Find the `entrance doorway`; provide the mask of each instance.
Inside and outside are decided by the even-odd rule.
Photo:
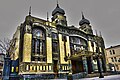
[[[91,74],[92,70],[93,72],[92,68],[92,64],[91,60],[92,62],[91,57],[87,57],[87,62],[88,70],[88,74]]]
[[[53,70],[55,74],[58,74],[58,60],[53,60]]]
[[[84,62],[80,61],[72,60],[72,68],[73,74],[77,73],[84,72],[83,63]]]

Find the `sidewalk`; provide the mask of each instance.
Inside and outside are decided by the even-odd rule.
[[[87,78],[97,77],[101,74],[99,73],[91,73],[93,74],[89,74],[88,73]],[[113,75],[113,73],[106,72],[108,73],[101,73],[105,76]]]

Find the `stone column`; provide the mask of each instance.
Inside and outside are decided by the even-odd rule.
[[[83,64],[84,72],[88,73],[88,70],[87,61],[86,57],[82,57]]]
[[[102,70],[104,71],[102,72],[106,72],[106,66],[105,62],[103,58],[100,59],[100,61]]]
[[[72,74],[72,67],[71,60],[69,60],[69,71],[70,69],[69,73]]]
[[[91,71],[93,74],[94,70],[94,66],[93,61],[93,57],[91,55],[91,59],[92,71]]]
[[[105,59],[106,58],[101,58],[102,65],[103,71],[104,72],[106,72],[106,63],[104,62],[106,62]]]

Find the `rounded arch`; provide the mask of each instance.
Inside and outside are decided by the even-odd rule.
[[[45,37],[46,33],[44,29],[38,28],[33,28],[32,31],[32,37],[35,38],[44,38],[45,40]]]
[[[37,23],[34,23],[32,29],[32,30],[38,28],[36,29],[40,29],[44,31],[45,33],[46,31],[46,27],[45,26],[41,24],[41,25]]]
[[[70,43],[71,55],[73,55],[81,50],[83,50],[87,49],[87,41],[85,39],[78,36],[70,36]]]

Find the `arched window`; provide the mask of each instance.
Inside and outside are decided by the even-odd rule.
[[[70,44],[71,54],[73,55],[81,50],[82,50],[86,49],[87,45],[87,42],[81,38],[77,37],[73,37],[75,36],[71,37],[70,38]]]
[[[32,58],[31,56],[32,61],[46,61],[46,60],[45,57],[46,59],[45,50],[45,34],[44,30],[36,28],[35,27],[32,31]]]

